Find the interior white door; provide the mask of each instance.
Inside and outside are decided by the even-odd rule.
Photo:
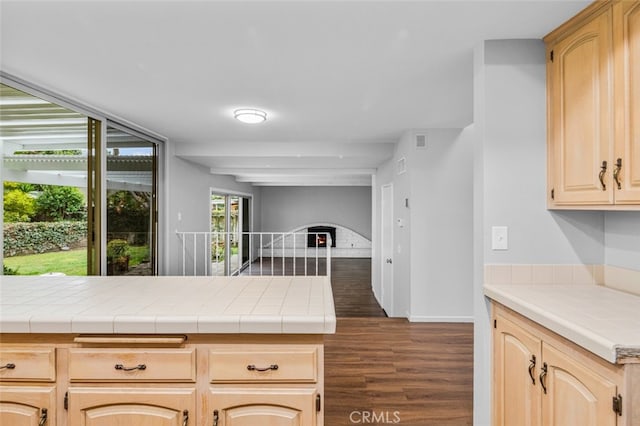
[[[382,280],[381,287],[381,304],[388,316],[393,316],[393,255],[393,184],[388,184],[381,187],[381,276]]]

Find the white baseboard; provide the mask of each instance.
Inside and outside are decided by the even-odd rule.
[[[474,316],[409,316],[409,322],[431,322],[454,323],[474,323]]]

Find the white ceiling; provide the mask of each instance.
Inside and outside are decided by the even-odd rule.
[[[174,142],[176,155],[211,168],[212,172],[236,175],[237,179],[261,185],[369,185],[371,172],[392,154],[394,144],[406,130],[466,126],[472,122],[472,50],[480,41],[490,39],[539,38],[586,6],[590,1],[355,1],[93,1],[1,1],[0,70],[162,134]],[[233,109],[254,106],[266,110],[269,120],[261,125],[245,125],[231,118]]]

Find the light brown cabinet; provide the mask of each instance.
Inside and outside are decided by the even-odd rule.
[[[15,386],[0,386],[0,425],[23,426],[51,426],[56,424],[56,390],[55,386],[13,385]]]
[[[162,336],[142,335],[57,335],[3,334],[0,359],[5,367],[0,369],[0,425],[27,426],[130,426],[152,425],[157,426],[228,426],[271,425],[322,426],[324,420],[322,403],[324,387],[324,348],[322,335],[189,335]]]
[[[617,204],[640,204],[640,1],[620,1],[613,5],[613,30],[614,62],[615,126],[615,162],[621,162],[618,175],[619,187],[616,182],[615,200]]]
[[[493,424],[497,426],[520,425],[534,426],[577,425],[612,426],[633,425],[640,420],[637,413],[632,412],[632,403],[624,400],[623,395],[632,393],[633,387],[628,385],[639,378],[637,366],[611,364],[512,311],[494,302],[493,307],[494,328],[493,333]]]
[[[507,426],[511,425],[534,426],[540,426],[540,389],[536,384],[539,371],[538,364],[541,360],[541,341],[499,314],[496,318],[496,327],[494,331],[494,341],[493,364],[494,384],[493,401],[494,425]]]
[[[542,424],[551,426],[573,424],[582,425],[613,426],[617,425],[618,413],[613,410],[613,401],[617,396],[617,387],[613,378],[609,379],[598,374],[569,355],[550,345],[543,343],[543,360],[540,384],[544,385],[542,400]]]
[[[546,37],[547,51],[548,163],[548,204],[549,208],[640,209],[640,117],[637,104],[640,100],[638,85],[640,78],[640,16],[638,0],[596,2]]]
[[[54,348],[30,347],[15,347],[0,349],[0,425],[25,426],[51,426],[56,424],[56,387],[54,383],[56,379],[55,352]]]
[[[303,425],[317,425],[316,406],[317,391],[314,387],[295,388],[276,386],[267,388],[233,387],[216,387],[211,389],[210,398],[211,413],[213,426],[240,426],[263,425],[294,426]]]
[[[69,387],[67,396],[69,425],[94,426],[111,425],[132,426],[150,424],[161,426],[182,426],[195,425],[196,407],[196,394],[195,387],[196,377],[195,348],[140,348],[71,348],[67,350]],[[103,343],[110,344],[108,336]]]
[[[196,392],[194,388],[181,389],[156,387],[135,388],[129,387],[74,387],[69,388],[68,420],[70,425],[101,426],[113,425],[126,426],[152,425],[157,426],[181,426],[196,425]]]
[[[319,378],[323,376],[319,361],[322,357],[322,346],[306,345],[241,344],[232,346],[226,345],[214,345],[209,352],[209,376],[210,382],[209,411],[214,426],[278,425],[283,426],[306,425],[323,425],[322,408],[322,389]]]

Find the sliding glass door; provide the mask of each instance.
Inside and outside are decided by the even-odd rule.
[[[212,275],[236,275],[247,265],[250,258],[249,254],[250,206],[250,198],[235,195],[212,192],[211,197],[211,267]]]
[[[2,222],[3,273],[14,275],[85,275],[95,273],[93,258],[97,251],[93,234],[89,231],[91,221],[93,185],[95,181],[89,176],[88,167],[91,156],[89,142],[99,143],[99,123],[87,116],[4,84],[0,84],[0,120],[1,176],[3,185]]]
[[[127,130],[110,123],[107,129],[106,188],[106,247],[107,275],[156,275],[156,233],[157,229],[156,210],[156,145]]]
[[[98,275],[102,274],[157,275],[157,218],[156,196],[157,188],[157,144],[135,131],[103,119],[96,119],[27,92],[2,83],[0,87],[0,168],[3,185],[2,246],[3,273],[23,275]]]

